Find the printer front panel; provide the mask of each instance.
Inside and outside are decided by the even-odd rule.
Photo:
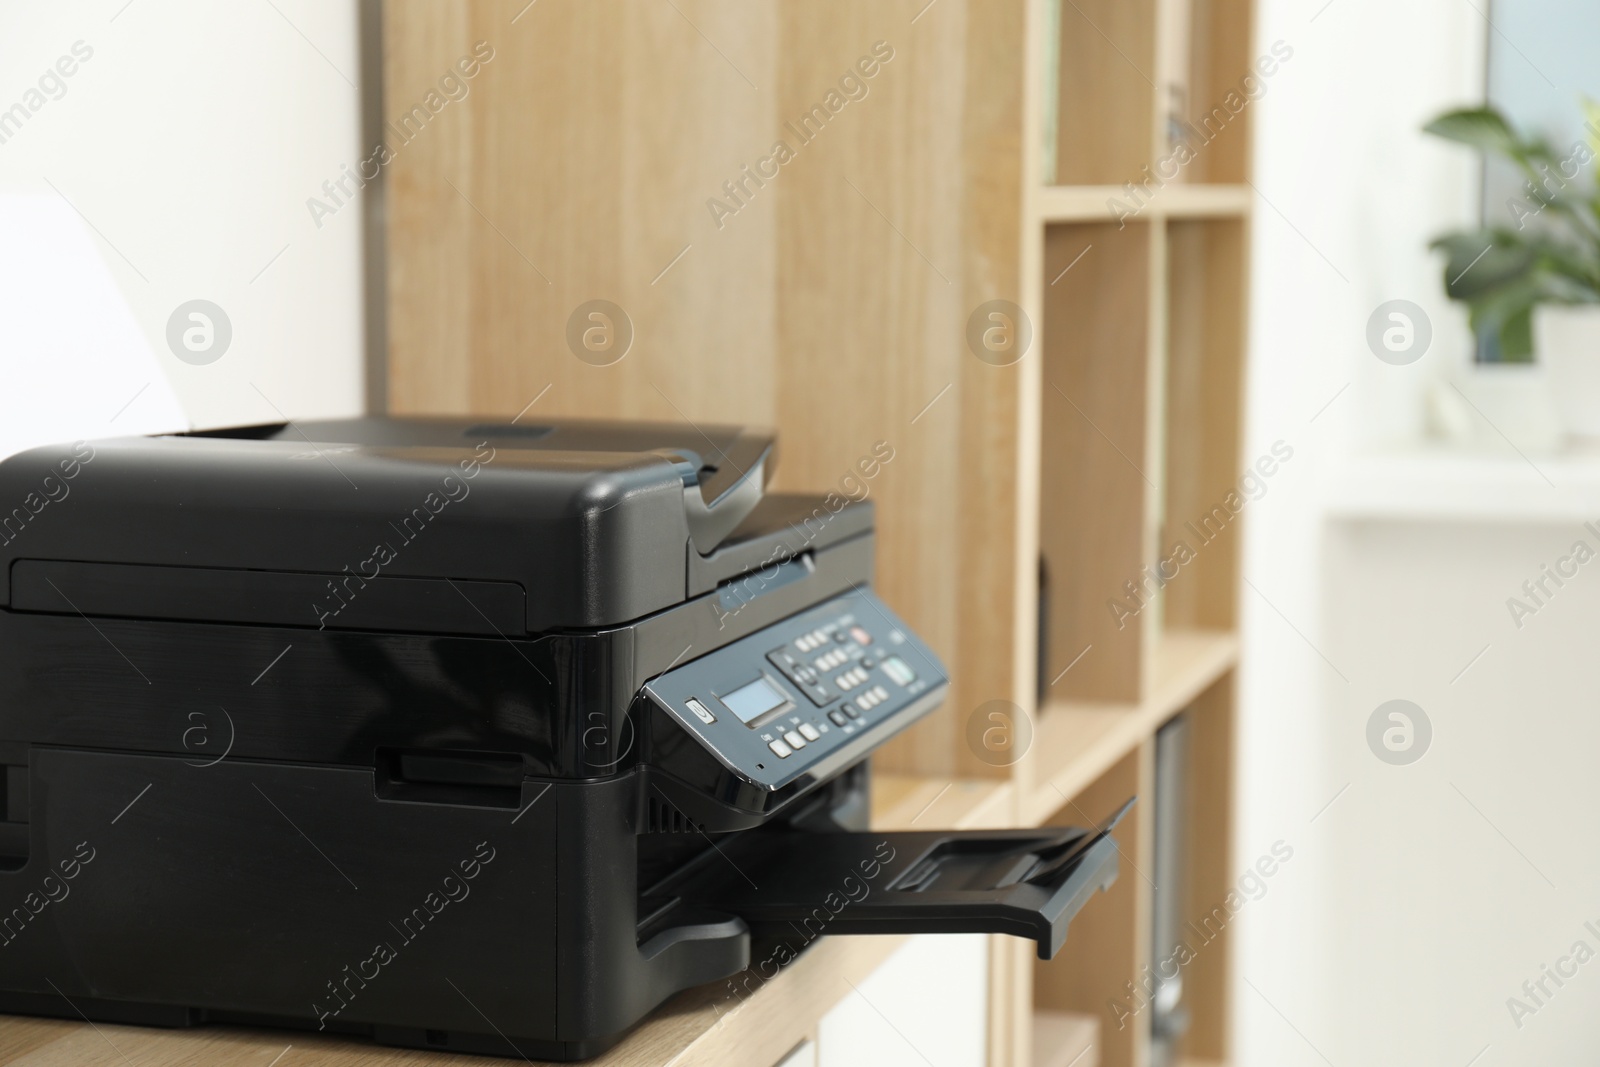
[[[944,668],[932,651],[867,588],[855,588],[656,677],[645,686],[645,696],[658,711],[656,723],[669,723],[651,731],[647,762],[666,779],[701,788],[722,802],[764,815],[866,757],[887,738],[910,725],[938,703],[949,685]]]

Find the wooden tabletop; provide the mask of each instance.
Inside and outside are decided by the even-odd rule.
[[[716,983],[685,991],[663,1004],[608,1053],[588,1063],[594,1067],[749,1067],[777,1063],[802,1040],[814,1036],[817,1021],[888,958],[906,939],[896,936],[834,936],[821,939],[750,996],[734,997],[728,985]],[[269,1067],[438,1067],[503,1063],[507,1060],[470,1055],[389,1048],[371,1042],[291,1031],[218,1026],[173,1030],[0,1015],[0,1064],[28,1067]],[[1004,824],[1009,813],[1011,785],[1002,781],[951,782],[881,776],[874,783],[874,825],[881,829],[994,826]]]
[[[689,990],[661,1006],[606,1055],[589,1062],[596,1067],[747,1067],[776,1063],[814,1029],[816,1020],[880,965],[905,939],[898,937],[841,937],[824,939],[744,1001],[733,1001],[725,989],[714,985]],[[11,1067],[302,1067],[439,1067],[523,1062],[472,1055],[389,1048],[369,1042],[283,1030],[259,1030],[220,1026],[178,1030],[0,1016],[0,1062]]]

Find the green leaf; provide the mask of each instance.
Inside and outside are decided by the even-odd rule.
[[[1436,241],[1432,247],[1445,250],[1447,254],[1444,276],[1446,292],[1454,300],[1470,300],[1527,274],[1539,260],[1539,253],[1527,244],[1490,231],[1474,231],[1451,234]]]
[[[1429,246],[1447,253],[1444,275],[1445,290],[1452,299],[1473,302],[1494,294],[1508,286],[1524,282],[1545,301],[1567,303],[1600,302],[1600,266],[1594,247],[1575,245],[1542,232],[1521,233],[1507,229],[1483,229],[1445,234]]]
[[[1528,276],[1538,283],[1541,302],[1571,303],[1592,303],[1600,300],[1600,266],[1591,240],[1587,246],[1575,245],[1547,234],[1535,233],[1525,239],[1526,246],[1537,255],[1536,262],[1528,268]]]
[[[1532,306],[1512,314],[1501,326],[1498,333],[1502,358],[1504,362],[1519,363],[1532,362],[1533,354],[1532,319]]]
[[[1475,331],[1487,329],[1498,333],[1507,322],[1532,309],[1545,295],[1541,279],[1532,273],[1509,282],[1492,291],[1481,294],[1468,301],[1470,321]]]
[[[1470,146],[1481,151],[1495,153],[1517,159],[1522,155],[1522,144],[1507,120],[1491,106],[1447,112],[1439,116],[1425,126],[1425,131],[1441,138]]]
[[[1597,301],[1592,281],[1573,278],[1548,266],[1542,266],[1536,273],[1540,285],[1539,302],[1569,305],[1593,303]]]

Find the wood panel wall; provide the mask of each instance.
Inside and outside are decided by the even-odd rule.
[[[867,487],[879,506],[878,590],[943,656],[956,684],[945,707],[883,751],[879,767],[928,775],[1002,774],[967,751],[964,722],[973,708],[996,698],[1031,707],[1036,514],[1016,475],[1029,453],[1024,363],[1004,368],[978,361],[964,341],[968,315],[988,299],[1021,301],[1023,0],[736,2],[732,0],[472,0],[459,4],[396,0],[385,7],[385,107],[398,119],[481,41],[494,50],[459,100],[444,105],[389,163],[389,409],[396,413],[479,413],[512,417],[537,397],[525,420],[566,415],[771,424],[780,435],[779,489],[836,490],[879,440],[892,445],[895,457]],[[619,304],[634,324],[633,346],[617,364],[593,367],[570,352],[564,336],[572,309],[593,298]],[[850,99],[839,83],[881,40],[893,53]],[[745,177],[782,140],[794,155],[762,184]],[[796,134],[801,115],[846,99],[809,142]],[[723,182],[743,184],[736,201]]]

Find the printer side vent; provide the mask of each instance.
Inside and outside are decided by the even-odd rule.
[[[651,796],[647,802],[645,833],[703,833],[703,827],[694,822],[669,803]]]

